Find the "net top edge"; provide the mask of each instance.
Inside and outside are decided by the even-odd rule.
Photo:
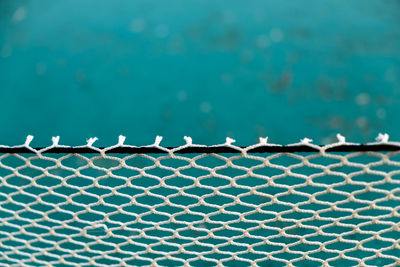
[[[374,142],[364,144],[347,142],[344,136],[337,134],[337,142],[325,145],[317,145],[312,143],[312,139],[306,138],[301,139],[300,142],[286,145],[268,143],[268,137],[260,137],[258,143],[248,146],[237,146],[233,144],[237,141],[227,136],[225,143],[221,144],[208,146],[206,145],[193,144],[191,137],[184,136],[186,144],[174,147],[161,146],[162,136],[157,136],[153,144],[146,146],[134,146],[125,144],[125,136],[120,135],[116,145],[105,147],[97,147],[93,145],[98,139],[97,137],[89,138],[86,144],[81,146],[67,146],[59,144],[59,136],[52,138],[52,145],[45,147],[38,147],[30,146],[34,136],[29,135],[23,145],[13,146],[8,146],[0,145],[0,153],[87,153],[142,154],[177,153],[177,154],[216,153],[279,153],[324,152],[339,152],[396,151],[400,151],[400,142],[395,142],[389,141],[389,134],[379,134]]]

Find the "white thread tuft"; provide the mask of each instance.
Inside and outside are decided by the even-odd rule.
[[[268,137],[260,137],[259,139],[259,143],[263,145],[266,145],[268,141]]]
[[[60,137],[58,136],[54,137],[52,137],[53,146],[58,146],[59,145],[59,141]]]
[[[302,140],[301,138],[301,143],[306,144],[310,144],[313,140],[309,138],[303,138]]]
[[[338,140],[338,144],[339,143],[341,144],[346,143],[346,141],[345,137],[338,133],[336,136]]]
[[[387,133],[381,134],[383,133],[379,133],[377,137],[376,136],[376,141],[383,143],[387,143],[389,140],[389,135]]]
[[[118,142],[118,146],[123,146],[125,141],[126,137],[122,135],[119,135]]]
[[[32,141],[34,137],[35,136],[30,135],[29,134],[26,138],[25,144],[24,145],[29,147],[31,142],[32,142]]]
[[[162,136],[156,136],[156,137],[155,141],[154,146],[159,146],[163,138]]]
[[[99,138],[95,137],[93,138],[89,138],[87,141],[87,146],[89,146],[89,147],[93,145],[98,139]]]
[[[185,140],[187,145],[192,145],[192,138],[187,136],[184,136],[184,140]]]
[[[237,141],[229,137],[226,138],[226,143],[224,144],[229,145],[230,145],[235,142]]]

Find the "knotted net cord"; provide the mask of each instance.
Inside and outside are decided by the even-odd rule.
[[[228,138],[224,144],[216,146],[194,145],[190,137],[185,137],[186,145],[173,148],[161,146],[162,137],[157,137],[154,144],[144,147],[125,146],[125,137],[121,136],[115,146],[100,148],[93,146],[97,138],[90,138],[85,146],[73,147],[59,145],[59,138],[54,136],[52,146],[41,148],[31,148],[32,136],[28,136],[24,146],[0,146],[0,264],[6,266],[93,266],[109,265],[116,266],[147,265],[174,266],[178,265],[195,266],[209,265],[298,266],[308,265],[315,266],[357,265],[366,266],[395,266],[400,264],[400,186],[400,143],[390,142],[387,134],[380,134],[376,142],[363,145],[346,142],[344,136],[338,135],[338,142],[324,146],[315,145],[307,138],[296,144],[285,146],[269,144],[267,138],[260,138],[260,143],[246,147],[234,146],[234,139]]]

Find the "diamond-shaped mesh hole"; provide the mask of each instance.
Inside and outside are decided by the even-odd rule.
[[[220,157],[217,157],[213,155],[208,155],[199,159],[196,159],[195,163],[197,164],[195,165],[203,166],[209,168],[214,168],[227,165],[226,164],[226,160],[224,160]]]
[[[396,264],[399,259],[398,249],[400,213],[398,208],[400,204],[400,161],[398,152],[383,153],[379,152],[329,153],[317,153],[189,154],[109,154],[104,158],[100,153],[88,154],[73,154],[13,155],[0,155],[0,257],[0,265],[18,265],[37,266],[49,264],[53,266],[98,265],[222,265],[295,266],[346,265],[368,264],[375,265]]]
[[[139,155],[135,155],[135,156],[125,159],[125,164],[128,166],[136,168],[141,169],[149,167],[156,165],[155,164],[154,160],[152,160],[146,157]]]
[[[64,158],[62,158],[61,163],[64,166],[73,169],[77,169],[88,165],[89,163],[89,162],[88,158],[71,154],[69,155],[68,155]]]

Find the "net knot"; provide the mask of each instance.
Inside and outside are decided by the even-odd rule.
[[[91,147],[94,143],[95,142],[99,139],[96,137],[92,138],[89,138],[87,141],[87,146]]]
[[[125,141],[126,137],[122,135],[119,135],[118,142],[118,146],[123,146]]]
[[[154,141],[154,146],[159,146],[163,138],[162,136],[156,136],[155,143]]]
[[[346,143],[346,138],[340,134],[338,133],[336,136],[338,140],[339,141],[337,142],[341,144]]]
[[[229,137],[227,137],[226,140],[225,144],[227,145],[231,145],[233,143],[237,141]]]
[[[187,136],[184,136],[184,140],[185,140],[187,145],[192,145],[192,138]]]
[[[59,145],[59,141],[60,137],[58,136],[54,137],[52,137],[53,146],[58,146]]]
[[[267,145],[268,139],[268,137],[260,137],[259,139],[259,143],[262,145]]]
[[[23,144],[27,147],[29,147],[31,142],[32,142],[32,141],[34,137],[35,136],[30,135],[29,134],[26,138],[25,144]]]
[[[379,133],[377,137],[376,136],[376,141],[383,143],[387,143],[389,140],[389,135],[387,133],[381,134],[383,133]]]
[[[302,140],[301,138],[301,143],[306,144],[310,144],[313,140],[309,138],[303,138]]]

